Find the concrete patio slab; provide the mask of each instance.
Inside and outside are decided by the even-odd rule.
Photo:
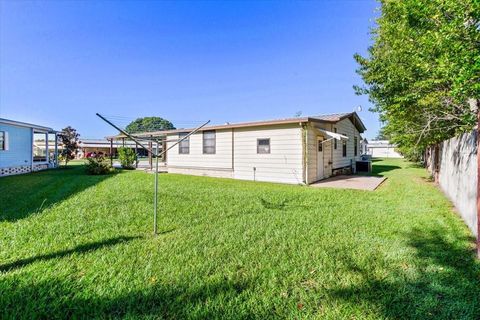
[[[310,185],[311,187],[315,187],[324,188],[322,187],[331,188],[335,188],[352,189],[372,191],[376,189],[387,177],[370,176],[356,175],[341,175],[338,176],[319,181]]]

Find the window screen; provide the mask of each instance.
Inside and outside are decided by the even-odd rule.
[[[358,154],[358,138],[356,137],[354,137],[354,156],[357,156]]]
[[[5,133],[4,131],[0,131],[0,150],[3,150],[7,149],[5,147]]]
[[[346,140],[342,140],[342,156],[345,157],[347,156],[347,142]]]
[[[47,151],[46,146],[48,137],[46,133],[39,133],[35,132],[33,138],[34,136],[33,147],[33,161],[38,162],[43,162],[47,160]]]
[[[206,154],[215,154],[216,152],[216,133],[213,129],[208,131],[203,131],[203,153]]]
[[[179,154],[189,154],[189,139],[190,139],[189,137],[179,143]],[[189,134],[187,133],[179,133],[179,140],[180,140]]]
[[[337,147],[337,139],[334,139],[334,148],[336,151]],[[334,128],[334,133],[337,133],[337,128]]]
[[[270,139],[257,139],[257,153],[260,154],[269,154],[270,152]]]

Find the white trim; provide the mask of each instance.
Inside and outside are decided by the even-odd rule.
[[[324,133],[330,137],[334,139],[339,140],[339,141],[343,139],[347,140],[350,139],[346,136],[338,133],[336,133],[319,128],[316,129],[323,133]]]
[[[34,156],[33,148],[34,140],[34,128],[30,128],[30,137],[31,135],[30,144],[31,162],[31,172],[33,172],[34,162],[33,160]]]
[[[3,123],[9,125],[24,127],[32,128],[38,130],[49,132],[56,132],[54,129],[47,127],[33,124],[22,122],[0,118],[0,123]]]
[[[167,164],[166,166],[167,168],[182,169],[202,170],[206,170],[223,171],[233,171],[233,168],[215,167],[206,167],[188,166],[170,165]]]

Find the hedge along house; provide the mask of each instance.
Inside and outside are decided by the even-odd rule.
[[[57,166],[57,132],[51,128],[33,124],[16,121],[0,118],[0,176],[12,175],[37,171]]]
[[[167,172],[249,180],[299,184],[308,184],[337,174],[355,172],[356,160],[360,159],[360,147],[361,135],[366,129],[356,112],[264,121],[219,125],[205,127],[168,151],[166,157]],[[178,129],[174,130],[142,133],[136,136],[155,137],[164,137],[167,149],[193,129]],[[108,138],[122,139],[122,135]]]

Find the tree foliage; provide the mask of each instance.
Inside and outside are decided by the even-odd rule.
[[[58,136],[63,146],[60,156],[65,162],[65,165],[67,165],[68,161],[74,159],[78,148],[78,141],[80,136],[75,129],[70,126],[65,127]]]
[[[130,123],[126,128],[127,133],[149,132],[154,131],[168,130],[175,129],[174,125],[169,121],[160,117],[144,117],[142,118],[138,118]]]
[[[386,132],[385,127],[381,127],[378,132],[376,138],[375,136],[375,140],[389,140],[391,139],[391,135]]]
[[[380,114],[381,121],[385,122],[385,134],[391,136],[391,140],[398,145],[401,152],[413,158],[421,154],[426,146],[449,138],[460,132],[471,130],[476,122],[476,110],[472,110],[468,99],[480,99],[480,33],[479,29],[480,1],[476,0],[381,0],[380,14],[372,31],[373,45],[369,48],[367,58],[356,53],[355,58],[359,65],[358,72],[364,80],[365,86],[355,88],[358,94],[368,94],[370,101],[375,105],[372,109]]]

